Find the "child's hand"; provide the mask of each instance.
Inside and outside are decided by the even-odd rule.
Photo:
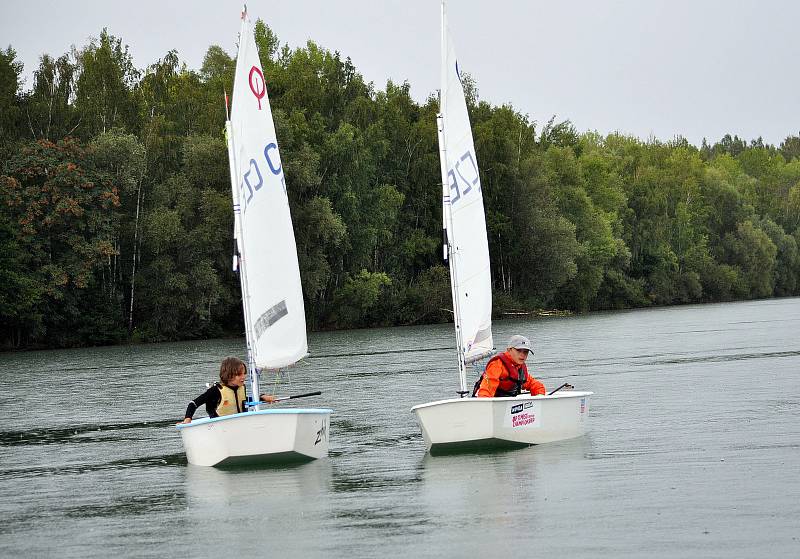
[[[186,424],[190,423],[192,420],[193,419],[189,417],[185,417],[183,421],[180,422],[176,425]]]
[[[262,394],[261,396],[260,394],[260,400],[267,403],[274,403],[275,401],[275,397],[271,395]]]

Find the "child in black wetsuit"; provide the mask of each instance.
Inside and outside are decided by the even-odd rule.
[[[220,367],[220,382],[214,384],[205,392],[190,402],[187,407],[183,423],[190,423],[197,408],[205,403],[208,415],[213,418],[247,411],[245,404],[246,398],[245,383],[247,372],[245,364],[239,359],[235,357],[226,357]],[[259,399],[267,404],[276,401],[273,396],[262,394]]]

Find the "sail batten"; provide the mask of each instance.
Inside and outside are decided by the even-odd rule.
[[[262,69],[249,19],[243,13],[230,117],[227,127],[235,223],[235,236],[239,257],[246,335],[251,364],[258,369],[277,369],[292,365],[307,354],[306,324],[298,262],[284,175],[267,90],[267,80]]]

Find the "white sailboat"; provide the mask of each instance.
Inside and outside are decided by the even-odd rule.
[[[489,253],[480,180],[469,118],[455,50],[447,26],[445,4],[442,0],[440,112],[437,116],[443,195],[443,221],[445,245],[445,258],[449,261],[454,312],[460,386],[459,397],[418,405],[413,408],[428,450],[432,452],[464,449],[530,445],[577,437],[585,432],[590,392],[564,391],[545,396],[522,395],[515,397],[467,398],[466,370],[468,365],[484,358],[494,352],[491,324],[491,285]]]
[[[299,268],[284,176],[265,81],[246,8],[242,15],[231,114],[226,124],[238,257],[234,257],[234,269],[238,268],[241,285],[248,357],[248,372],[250,412],[219,417],[200,419],[178,426],[189,463],[206,466],[223,466],[247,463],[275,463],[315,459],[328,455],[330,409],[262,409],[258,402],[258,372],[291,366],[307,355],[307,337]]]

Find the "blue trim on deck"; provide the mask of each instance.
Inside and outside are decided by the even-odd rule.
[[[187,424],[179,424],[176,426],[178,430],[188,427],[235,419],[242,417],[248,417],[254,415],[264,415],[268,414],[272,415],[293,414],[322,414],[329,415],[333,413],[333,409],[321,408],[310,408],[308,409],[287,409],[250,411],[248,412],[213,418],[202,418],[195,420]]]

